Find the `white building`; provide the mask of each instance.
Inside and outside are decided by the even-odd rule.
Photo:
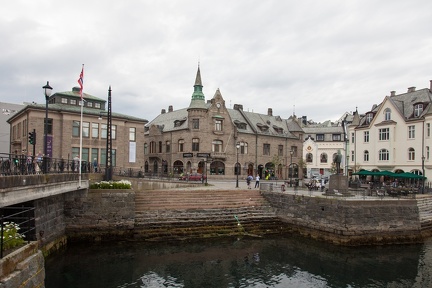
[[[432,80],[429,88],[418,90],[411,86],[406,93],[396,95],[395,91],[392,91],[390,96],[386,96],[379,105],[374,105],[371,110],[362,115],[355,113],[352,124],[348,126],[350,160],[349,167],[351,171],[356,172],[360,170],[382,171],[387,170],[393,172],[407,172],[432,177],[431,170],[430,148],[432,144],[431,134],[432,112]]]

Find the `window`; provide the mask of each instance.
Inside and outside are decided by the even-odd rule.
[[[428,146],[426,146],[426,159],[429,160],[430,156],[430,147]]]
[[[382,161],[388,161],[389,159],[389,151],[386,149],[381,149],[379,152],[379,160]]]
[[[77,103],[75,99],[71,99],[70,102],[71,105],[76,105],[76,103]]]
[[[116,139],[116,125],[112,125],[111,134],[112,139]]]
[[[320,156],[320,162],[323,163],[327,163],[328,161],[328,155],[326,153],[322,153]]]
[[[92,123],[92,138],[99,138],[99,123]]]
[[[93,102],[87,102],[87,107],[93,107]]]
[[[48,118],[47,121],[47,131],[48,129],[47,134],[53,135],[52,134],[53,124],[53,120],[52,118]],[[45,124],[45,120],[44,118],[44,122]]]
[[[134,127],[130,127],[129,130],[129,141],[131,142],[135,142],[136,140],[136,128]]]
[[[369,131],[365,131],[364,134],[364,142],[367,143],[369,142]]]
[[[98,148],[92,148],[91,151],[91,160],[92,164],[95,158],[97,162],[98,161],[99,165],[100,164],[98,160],[99,158],[98,155]]]
[[[107,124],[101,124],[101,137],[102,139],[106,139],[107,137]]]
[[[158,153],[162,153],[162,141],[159,141],[158,144]]]
[[[297,155],[298,149],[297,151],[297,146],[291,146],[291,150],[289,151],[293,151],[293,152],[292,156],[295,157],[299,156]]]
[[[332,141],[341,141],[341,135],[339,134],[333,134],[332,137]]]
[[[414,117],[418,117],[422,114],[423,110],[423,104],[417,104],[415,105],[414,106]]]
[[[101,108],[101,104],[99,103],[94,103],[94,107],[97,108]]]
[[[223,124],[222,120],[218,120],[220,119],[216,120],[215,121],[215,131],[222,131],[222,124]]]
[[[373,118],[373,113],[368,113],[366,116],[366,124],[370,124],[372,122]]]
[[[385,120],[387,121],[391,120],[391,112],[390,108],[386,108],[384,112]]]
[[[283,156],[283,145],[278,145],[278,156]]]
[[[171,147],[170,141],[166,141],[166,147],[165,145],[166,149],[166,153],[170,153],[171,151],[170,145]]]
[[[355,156],[354,151],[351,151],[351,161],[354,162],[355,160]]]
[[[220,140],[214,140],[212,143],[212,152],[222,152],[223,150],[222,151],[222,146],[223,142]]]
[[[427,129],[426,133],[427,137],[430,137],[430,123],[427,123],[426,126],[426,131]]]
[[[248,144],[245,142],[240,142],[240,149],[239,153],[242,154],[247,154],[248,152]]]
[[[90,123],[88,122],[82,122],[83,127],[82,128],[82,137],[88,138],[90,135]]]
[[[183,152],[184,150],[184,140],[182,139],[181,138],[178,142],[178,152]]]
[[[111,151],[111,162],[112,162],[111,164],[114,168],[116,165],[116,151],[117,150],[113,149]],[[106,163],[106,149],[101,149],[101,163]]]
[[[415,139],[415,127],[414,125],[410,125],[409,127],[408,125],[408,138],[411,139]]]
[[[192,151],[199,151],[199,139],[197,138],[193,138],[192,141]]]
[[[313,157],[312,153],[307,153],[306,156],[306,162],[308,163],[312,163],[313,161]]]
[[[149,144],[150,148],[149,146],[150,152],[149,150],[150,154],[155,153],[156,153],[156,143],[155,141],[151,141]]]
[[[367,162],[369,161],[369,152],[370,151],[366,150],[364,152],[364,161]]]
[[[324,134],[316,134],[316,141],[324,141]]]
[[[379,129],[379,140],[386,141],[384,140],[389,140],[389,128],[381,128],[383,129]]]
[[[414,147],[413,149],[412,147],[408,149],[408,160],[415,160],[415,152]]]
[[[79,137],[80,135],[80,121],[73,120],[75,121],[73,121],[72,136],[75,137]]]
[[[264,144],[263,147],[263,155],[270,155],[270,144]]]
[[[199,129],[199,119],[192,119],[192,129]]]
[[[351,143],[354,143],[355,141],[355,133],[351,133]]]
[[[144,143],[144,155],[147,155],[148,153],[148,144],[146,143]]]
[[[66,98],[61,98],[61,103],[63,104],[67,104],[68,103],[68,99]]]

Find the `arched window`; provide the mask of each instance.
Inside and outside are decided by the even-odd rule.
[[[365,150],[364,153],[364,161],[367,162],[369,161],[369,154],[368,150]]]
[[[391,110],[390,108],[386,108],[384,112],[385,118],[386,121],[391,120]]]
[[[213,175],[225,175],[225,166],[223,162],[219,161],[213,161],[210,165],[210,174]]]
[[[410,147],[408,150],[408,160],[415,160],[415,152],[414,148]]]
[[[248,143],[246,142],[239,142],[240,146],[240,148],[239,153],[242,154],[247,154],[248,152]]]
[[[320,162],[323,163],[327,163],[328,161],[328,157],[326,153],[322,153],[320,156]]]
[[[308,163],[312,163],[313,161],[313,157],[312,153],[307,153],[306,156],[306,162]]]
[[[383,149],[379,150],[379,160],[382,161],[388,161],[389,159],[389,151],[386,149]]]

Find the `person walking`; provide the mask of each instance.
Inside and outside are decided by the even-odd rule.
[[[93,164],[94,172],[95,173],[99,172],[98,171],[98,163],[97,158],[94,158]]]
[[[253,178],[250,174],[247,178],[247,185],[248,189],[251,189],[251,182],[253,179]]]
[[[257,173],[255,180],[256,180],[255,185],[254,189],[255,188],[257,188],[258,187],[259,189],[260,177]]]

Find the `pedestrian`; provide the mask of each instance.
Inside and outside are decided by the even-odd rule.
[[[97,158],[94,158],[93,164],[94,172],[95,173],[99,172],[98,171],[98,163]]]
[[[253,178],[251,175],[249,175],[246,180],[247,181],[247,185],[248,189],[251,189],[251,185],[250,185]]]
[[[76,155],[73,160],[74,168],[73,170],[76,172],[80,171],[79,170],[79,160],[80,160],[78,155]]]
[[[258,188],[256,187],[260,188],[259,187],[260,178],[258,174],[257,174],[255,178],[256,181],[254,189],[255,188]]]

